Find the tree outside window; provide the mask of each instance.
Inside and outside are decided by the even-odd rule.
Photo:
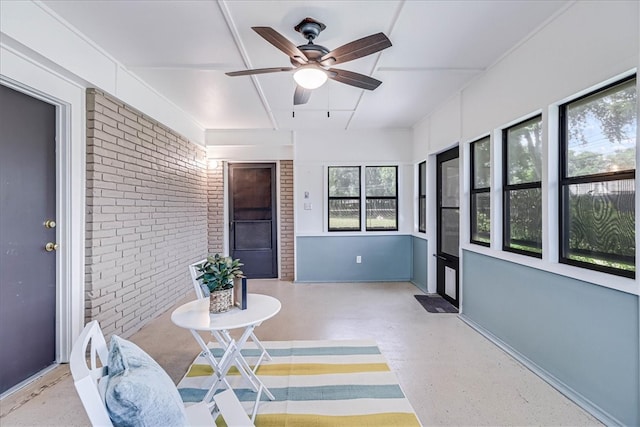
[[[537,257],[542,257],[542,198],[541,187],[542,165],[542,124],[541,117],[537,116],[503,130],[503,178],[504,234],[503,249],[509,251]]]
[[[560,147],[561,165],[560,176],[562,200],[560,210],[560,262],[629,277],[635,277],[635,162],[637,115],[636,80],[633,76],[624,80],[560,106]]]
[[[329,231],[361,231],[360,216],[360,167],[332,167],[328,167],[328,182],[329,192],[328,205]]]
[[[365,171],[366,211],[366,231],[389,231],[398,229],[397,216],[397,166],[366,166]]]
[[[471,201],[470,199],[471,213],[471,243],[489,246],[490,242],[490,224],[491,220],[490,203],[490,173],[491,169],[490,154],[490,138],[487,137],[471,143]]]

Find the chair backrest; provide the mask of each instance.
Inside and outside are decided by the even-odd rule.
[[[73,346],[70,358],[70,369],[74,380],[74,384],[89,418],[93,426],[103,426],[112,427],[113,425],[106,409],[103,394],[99,391],[105,389],[101,381],[106,381],[108,374],[107,370],[108,350],[104,336],[97,321],[93,320],[87,324]],[[87,362],[87,352],[90,358]]]
[[[199,261],[189,265],[189,271],[191,276],[192,282],[197,298],[201,299],[205,297],[200,282],[196,279],[199,275],[196,266],[200,265],[207,261],[206,258]]]
[[[87,324],[74,344],[70,355],[70,368],[76,389],[93,427],[114,427],[107,411],[104,396],[104,392],[108,375],[108,350],[105,339],[98,322],[94,320]],[[233,390],[227,390],[231,392],[219,397],[218,408],[222,416],[226,420],[229,427],[242,426],[254,426],[242,407]],[[193,426],[216,426],[211,414],[209,405],[204,402],[185,408],[189,424]]]

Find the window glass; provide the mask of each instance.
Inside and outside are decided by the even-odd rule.
[[[560,107],[560,123],[562,132],[560,136],[561,156],[565,162],[560,172],[561,195],[560,262],[628,277],[635,277],[635,169],[637,118],[636,78],[632,77],[568,103]]]
[[[569,214],[567,220],[568,244],[566,256],[570,259],[630,271],[635,271],[635,186],[634,180],[618,180],[614,181],[595,182],[568,185],[565,190],[569,206]]]
[[[442,195],[441,199],[442,207],[459,207],[459,159],[457,158],[450,160],[441,163],[443,184],[442,185]]]
[[[360,197],[360,167],[329,167],[329,197]]]
[[[360,167],[332,167],[328,167],[328,185],[329,189],[328,212],[328,231],[358,231],[361,229],[360,174]]]
[[[470,242],[486,246],[490,246],[490,230],[491,214],[490,209],[491,173],[490,138],[486,137],[477,141],[471,143],[471,167],[470,216]]]
[[[396,199],[387,199],[367,198],[366,203],[366,224],[367,230],[397,230],[397,203]]]
[[[491,219],[490,210],[490,192],[484,192],[472,194],[471,207],[474,219],[471,224],[472,225],[471,232],[471,240],[477,242],[490,243],[490,223]]]
[[[622,84],[597,93],[567,105],[566,112],[567,128],[568,132],[567,177],[579,176],[635,169],[635,154],[637,121],[635,80],[631,80]]]
[[[475,189],[481,188],[490,187],[490,141],[488,137],[476,142],[472,143],[473,153],[473,162],[474,166],[473,177],[473,185]]]
[[[534,182],[541,180],[542,172],[542,133],[541,118],[537,117],[512,127],[507,130],[507,139],[508,143],[507,150],[507,185]]]
[[[370,231],[397,230],[397,166],[367,166],[365,170],[366,215],[366,229]]]
[[[419,181],[418,188],[419,186],[418,209],[418,228],[419,232],[426,232],[426,161],[419,164]]]
[[[542,185],[541,181],[542,171],[542,130],[541,115],[507,128],[503,132],[504,177],[506,181],[503,188],[504,199],[503,249],[509,251],[537,257],[541,257],[542,251]]]
[[[329,229],[335,231],[360,230],[360,199],[335,199],[333,200],[329,200]]]
[[[397,181],[396,176],[397,167],[393,166],[376,166],[374,167],[366,167],[365,171],[366,173],[366,178],[365,185],[367,197],[385,196],[392,197],[396,196]]]
[[[507,235],[507,246],[512,249],[540,254],[542,253],[542,229],[541,188],[530,188],[532,189],[513,190],[507,192],[508,196],[507,201],[509,233]]]

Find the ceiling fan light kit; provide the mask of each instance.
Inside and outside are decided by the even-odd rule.
[[[320,87],[327,81],[328,77],[326,73],[321,69],[311,66],[302,66],[295,71],[293,77],[297,84],[301,86],[306,89],[312,90]]]
[[[315,39],[327,26],[312,18],[306,18],[293,28],[299,32],[308,40],[307,44],[296,46],[286,38],[270,27],[251,27],[254,31],[274,46],[289,56],[292,67],[278,67],[246,70],[225,73],[229,76],[242,76],[278,72],[295,71],[293,77],[297,84],[294,96],[294,105],[305,104],[309,100],[312,90],[320,87],[329,79],[366,90],[375,90],[382,82],[369,76],[346,70],[331,68],[333,65],[353,60],[376,53],[391,46],[390,40],[382,33],[375,34],[350,42],[331,51],[324,47],[313,43]]]

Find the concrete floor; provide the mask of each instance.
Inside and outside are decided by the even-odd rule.
[[[273,280],[253,280],[249,282],[249,292],[273,295],[282,301],[282,311],[255,331],[261,340],[324,339],[348,339],[371,338],[376,340],[423,425],[600,425],[600,423],[452,314],[430,314],[412,296],[420,291],[410,283],[369,283],[295,284]],[[0,402],[0,426],[84,426],[89,424],[73,385],[67,365],[63,365],[46,375],[43,379]],[[198,352],[198,346],[188,332],[173,325],[169,319],[173,308],[146,326],[131,338],[157,360],[175,381],[179,381]]]

